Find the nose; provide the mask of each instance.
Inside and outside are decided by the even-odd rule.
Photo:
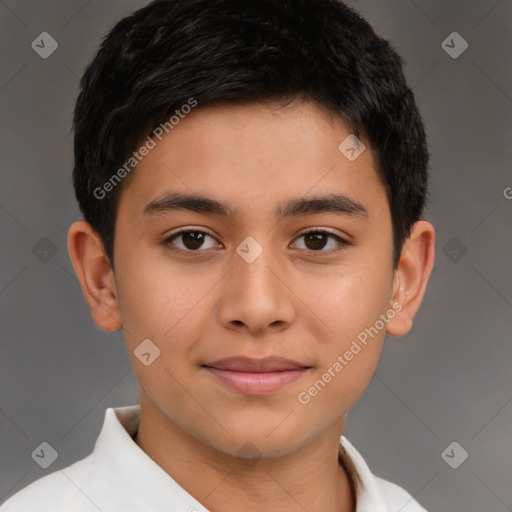
[[[276,260],[272,259],[269,251],[264,251],[253,263],[248,263],[236,254],[234,256],[234,266],[223,282],[222,296],[218,305],[218,316],[224,327],[233,330],[245,331],[254,336],[263,335],[270,332],[274,333],[283,331],[293,323],[296,313],[292,292],[286,283],[286,274]]]

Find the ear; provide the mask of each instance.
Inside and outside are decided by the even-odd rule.
[[[409,238],[405,241],[393,280],[393,286],[392,303],[398,303],[402,308],[395,307],[397,313],[393,319],[388,322],[386,332],[395,336],[402,336],[408,333],[412,326],[414,318],[422,302],[428,281],[434,265],[435,243],[435,230],[431,223],[422,220],[417,222],[412,226]]]
[[[81,220],[74,223],[70,228],[68,234],[68,249],[72,263],[79,280],[86,300],[90,308],[93,319],[97,326],[106,331],[116,331],[122,329],[122,324],[117,301],[117,292],[114,275],[108,258],[105,253],[101,239],[95,230],[85,221]]]

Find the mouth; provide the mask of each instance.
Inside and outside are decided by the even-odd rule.
[[[262,359],[256,359],[244,357],[232,357],[215,361],[201,366],[220,383],[244,394],[255,395],[262,395],[275,392],[304,375],[311,367],[295,361],[280,357],[269,357]]]

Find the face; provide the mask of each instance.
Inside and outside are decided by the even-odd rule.
[[[117,301],[129,353],[139,384],[141,403],[198,440],[225,453],[236,454],[249,442],[265,456],[283,455],[315,439],[328,429],[341,424],[346,413],[366,388],[377,365],[388,320],[398,314],[399,305],[393,305],[392,224],[385,190],[375,170],[375,161],[369,146],[353,161],[338,148],[351,133],[341,120],[333,119],[313,103],[298,103],[278,110],[279,105],[221,106],[198,108],[187,116],[142,159],[121,195],[115,229],[115,282]],[[146,366],[133,352],[148,338],[161,354]],[[202,202],[184,196],[205,197]]]

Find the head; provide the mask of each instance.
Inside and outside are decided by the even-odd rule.
[[[110,32],[83,76],[74,118],[75,148],[74,187],[85,220],[73,224],[69,234],[69,251],[96,324],[107,331],[123,329],[139,384],[141,401],[187,433],[218,450],[235,454],[249,441],[268,457],[294,449],[339,422],[365,389],[375,371],[385,334],[407,334],[420,304],[433,263],[434,231],[422,217],[428,191],[428,152],[422,120],[403,75],[401,57],[356,13],[337,0],[260,0],[249,3],[238,0],[163,0],[153,2],[120,21]],[[214,362],[234,355],[260,359],[270,356],[288,357],[305,369],[298,378],[275,391],[233,389],[208,369]],[[135,352],[146,338],[161,352],[149,365],[142,364]],[[289,411],[294,419],[279,424]],[[213,424],[205,409],[219,421]]]

